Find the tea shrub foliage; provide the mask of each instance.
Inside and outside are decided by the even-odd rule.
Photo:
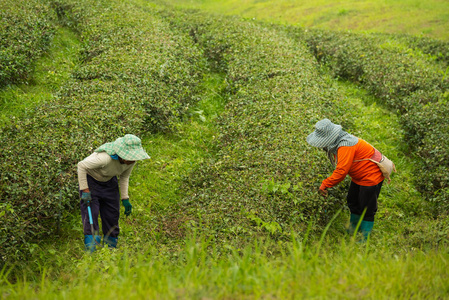
[[[169,131],[191,105],[197,101],[195,96],[198,83],[202,78],[204,63],[203,55],[187,35],[181,35],[169,29],[168,25],[148,8],[141,8],[119,1],[68,0],[52,6],[57,10],[62,22],[71,26],[79,32],[83,45],[82,57],[84,62],[75,69],[71,80],[61,87],[52,100],[37,107],[28,113],[26,118],[13,120],[10,126],[1,128],[0,137],[2,148],[0,155],[1,174],[0,179],[0,212],[2,219],[0,256],[2,260],[13,260],[24,256],[31,245],[55,233],[58,222],[64,222],[64,215],[78,213],[78,192],[76,172],[76,164],[103,143],[111,141],[127,133],[139,135],[144,132]]]
[[[15,83],[31,80],[30,76],[33,71],[33,62],[47,50],[55,32],[55,26],[56,14],[50,7],[49,1],[37,0],[24,1],[6,0],[2,0],[0,5],[0,87]]]
[[[197,169],[184,186],[188,196],[169,214],[171,219],[163,220],[167,224],[178,223],[172,219],[188,217],[189,221],[183,230],[195,229],[210,235],[220,242],[233,239],[243,243],[256,235],[269,235],[275,238],[287,238],[292,228],[302,229],[310,218],[325,223],[344,202],[343,183],[329,199],[320,198],[317,191],[322,179],[328,176],[331,169],[323,154],[306,143],[305,137],[314,130],[315,122],[325,117],[348,126],[351,121],[345,118],[345,105],[342,101],[342,97],[326,76],[321,74],[318,63],[308,52],[305,44],[296,42],[281,31],[273,30],[255,23],[234,18],[207,15],[190,11],[164,13],[174,27],[189,33],[200,46],[213,66],[226,74],[230,94],[226,109],[219,121],[220,135],[217,140],[219,151],[216,158]],[[167,225],[165,233],[175,235]]]
[[[318,60],[329,68],[333,76],[353,81],[364,87],[391,109],[397,111],[400,116],[400,120],[405,131],[405,138],[410,147],[410,152],[421,159],[421,163],[416,169],[416,185],[426,199],[436,204],[435,213],[441,212],[449,208],[449,149],[446,142],[449,137],[449,124],[447,120],[449,113],[449,109],[447,105],[449,98],[449,77],[447,73],[447,42],[415,37],[400,36],[393,42],[390,35],[368,34],[345,32],[335,32],[323,30],[303,30],[296,28],[288,27],[287,31],[300,40],[306,40],[310,50]]]
[[[287,239],[291,229],[302,230],[310,219],[324,225],[343,205],[347,180],[334,189],[327,199],[319,197],[317,190],[322,180],[333,170],[323,153],[307,144],[305,139],[319,119],[328,118],[350,130],[352,122],[342,95],[320,63],[326,64],[332,75],[359,83],[400,115],[411,148],[422,160],[416,179],[421,192],[440,207],[446,207],[449,199],[449,161],[447,109],[449,77],[443,74],[447,56],[445,43],[400,37],[409,46],[402,48],[387,43],[385,36],[365,35],[317,30],[278,27],[240,19],[149,5],[139,2],[112,0],[60,0],[49,3],[45,0],[19,1],[0,11],[6,30],[2,32],[0,64],[9,66],[0,70],[0,83],[5,84],[26,80],[31,72],[33,60],[45,51],[57,22],[76,31],[82,42],[81,63],[51,101],[42,104],[0,130],[0,169],[0,218],[0,260],[6,261],[24,258],[32,244],[54,234],[59,222],[64,222],[67,215],[78,213],[76,163],[88,155],[98,146],[128,133],[165,132],[173,130],[188,110],[196,104],[204,74],[208,72],[225,73],[227,88],[221,92],[227,103],[218,123],[220,134],[215,141],[216,156],[195,169],[183,184],[185,198],[159,215],[161,233],[168,237],[181,237],[192,230],[199,230],[218,241],[235,240],[242,243],[256,236],[270,236],[276,239]]]

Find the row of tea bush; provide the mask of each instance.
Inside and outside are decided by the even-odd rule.
[[[80,54],[82,63],[74,69],[72,78],[62,87],[52,100],[37,107],[28,114],[30,118],[14,120],[11,125],[0,130],[0,141],[2,148],[0,155],[0,212],[2,220],[0,231],[0,258],[4,261],[14,260],[26,254],[31,245],[55,233],[58,223],[63,224],[66,216],[77,212],[79,199],[76,174],[76,164],[103,143],[112,141],[128,132],[138,135],[143,133],[170,130],[188,108],[196,102],[195,94],[202,77],[204,62],[203,55],[188,36],[170,30],[169,25],[147,7],[141,7],[132,3],[115,0],[64,0],[53,5],[62,23],[70,26],[79,33],[83,50]]]
[[[449,137],[449,109],[448,105],[449,95],[449,77],[447,73],[448,43],[444,41],[432,40],[425,38],[376,34],[368,34],[319,30],[306,30],[290,27],[286,31],[299,40],[305,40],[318,61],[326,65],[334,76],[358,83],[379,99],[385,105],[398,113],[405,132],[405,138],[410,148],[410,153],[420,159],[421,163],[416,168],[415,179],[417,187],[426,199],[436,204],[434,207],[437,214],[445,211],[449,206],[449,145],[446,141]]]
[[[10,0],[0,1],[0,88],[10,84],[22,82],[32,79],[29,77],[33,72],[33,62],[45,52],[48,48],[55,32],[55,28],[56,12],[52,10],[49,2],[41,0],[20,1]]]
[[[329,77],[322,74],[318,64],[305,45],[290,38],[283,32],[236,18],[208,15],[194,11],[163,12],[174,27],[189,33],[202,49],[216,72],[224,72],[230,94],[226,108],[219,121],[220,135],[217,140],[219,152],[214,160],[207,162],[196,170],[186,183],[185,190],[191,193],[162,221],[168,226],[164,229],[166,234],[177,235],[185,233],[192,228],[202,231],[221,242],[232,239],[242,243],[256,235],[270,235],[276,238],[288,237],[291,228],[301,228],[311,217],[324,223],[342,206],[344,199],[343,189],[337,189],[329,199],[320,198],[317,191],[322,179],[329,174],[330,168],[325,156],[306,143],[306,136],[314,130],[314,124],[319,120],[326,117],[345,126],[350,126],[350,120],[345,117],[345,105]],[[178,219],[189,219],[184,228],[167,228]]]

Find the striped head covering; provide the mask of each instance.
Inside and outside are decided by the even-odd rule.
[[[337,154],[338,148],[342,146],[355,146],[358,142],[358,138],[342,130],[342,127],[333,123],[328,119],[324,119],[319,121],[315,125],[315,131],[310,134],[306,139],[308,143],[312,146],[325,149],[329,153]]]
[[[145,152],[142,146],[140,138],[131,134],[127,134],[123,137],[119,138],[115,140],[115,142],[106,143],[101,146],[94,151],[97,152],[105,152],[112,156],[117,155],[124,160],[133,161],[148,159],[151,157]]]

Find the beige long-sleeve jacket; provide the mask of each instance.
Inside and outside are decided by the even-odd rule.
[[[117,160],[112,159],[106,152],[95,152],[86,158],[78,163],[78,175],[79,189],[81,190],[88,189],[87,174],[93,177],[95,180],[103,182],[109,181],[112,177],[117,176],[119,179],[119,186],[121,197],[121,199],[127,199],[129,198],[128,194],[129,178],[135,163],[129,165],[125,164],[122,164]]]

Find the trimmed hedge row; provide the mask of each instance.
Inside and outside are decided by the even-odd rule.
[[[343,205],[343,190],[336,190],[334,196],[324,200],[318,196],[317,189],[323,178],[329,175],[330,168],[323,154],[307,144],[305,138],[314,128],[315,122],[327,116],[338,123],[348,124],[344,117],[342,97],[332,86],[330,80],[320,74],[318,65],[305,46],[290,39],[283,32],[270,29],[254,23],[226,17],[206,15],[189,11],[184,13],[180,12],[166,15],[175,27],[184,29],[199,43],[211,62],[221,71],[225,72],[231,96],[219,123],[220,135],[217,142],[220,149],[216,159],[200,167],[188,180],[185,189],[191,193],[171,212],[170,217],[164,220],[164,224],[178,223],[173,220],[186,218],[190,220],[184,229],[192,227],[209,234],[222,243],[227,238],[244,239],[257,235],[287,236],[291,227],[301,228],[310,217],[323,222]],[[167,235],[183,234],[167,227],[163,229]]]
[[[47,50],[55,32],[55,24],[56,14],[50,9],[47,1],[39,0],[22,1],[10,0],[0,1],[0,88],[9,84],[21,82],[28,80],[33,71],[33,64],[34,60],[42,55]]]
[[[334,76],[344,78],[360,84],[391,108],[399,112],[405,133],[405,137],[411,148],[422,160],[422,164],[416,168],[416,183],[420,192],[430,201],[437,203],[436,209],[440,211],[449,207],[449,150],[447,143],[449,136],[449,129],[447,119],[449,115],[449,109],[447,105],[449,98],[449,76],[445,75],[445,67],[435,63],[434,59],[415,52],[411,48],[389,47],[384,36],[368,35],[343,32],[335,32],[320,30],[312,30],[306,31],[296,28],[288,28],[289,32],[301,40],[306,39],[310,49],[321,63],[326,64],[330,69]],[[420,41],[416,38],[414,45],[428,44],[429,50],[434,45],[444,45],[444,42],[429,43],[427,39]]]
[[[148,20],[154,12],[149,8],[139,6],[132,2],[126,2],[115,5],[112,10],[105,13],[105,3],[86,1],[81,0],[82,6],[77,6],[71,9],[71,23],[77,24],[84,44],[83,58],[86,63],[77,69],[73,74],[74,78],[80,81],[89,80],[117,80],[135,88],[133,93],[137,101],[144,105],[147,113],[145,121],[147,129],[153,132],[171,130],[175,122],[186,112],[198,90],[198,84],[202,79],[201,71],[204,66],[202,53],[192,43],[188,36],[166,30],[167,24],[156,20],[148,25]],[[81,17],[82,21],[77,20]]]
[[[419,37],[407,35],[389,35],[388,38],[396,39],[397,40],[402,41],[410,48],[419,50],[426,54],[433,56],[436,61],[441,62],[447,66],[449,65],[449,41],[438,40],[426,37]]]
[[[58,222],[65,222],[64,216],[78,211],[78,191],[75,164],[104,142],[112,141],[126,133],[140,134],[146,131],[168,130],[189,106],[196,101],[194,96],[203,71],[204,64],[202,54],[189,38],[172,31],[166,23],[149,9],[122,1],[98,0],[68,0],[57,5],[58,9],[65,8],[64,14],[60,9],[58,15],[62,16],[79,31],[84,45],[84,62],[75,70],[72,80],[63,86],[53,100],[38,107],[31,113],[29,119],[15,120],[12,125],[0,130],[0,141],[3,146],[0,155],[0,212],[2,220],[0,231],[0,258],[4,261],[14,260],[26,254],[30,245],[54,233]]]

